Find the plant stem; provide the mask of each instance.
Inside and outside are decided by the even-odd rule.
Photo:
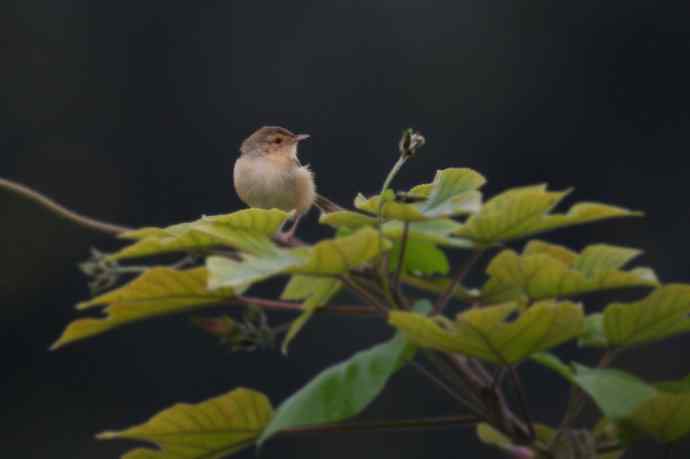
[[[481,411],[468,400],[458,393],[438,377],[422,365],[413,361],[412,364],[413,368],[425,377],[463,407],[467,408],[475,414],[479,416],[481,415]]]
[[[82,227],[111,235],[115,235],[132,230],[131,228],[111,223],[97,220],[77,213],[59,204],[46,196],[19,183],[4,178],[0,178],[0,187],[15,193],[36,203],[56,214]]]
[[[404,155],[401,155],[396,162],[384,181],[379,197],[379,205],[377,211],[377,216],[379,233],[381,236],[381,228],[383,220],[382,212],[384,203],[383,195],[390,185],[397,174],[405,163],[408,157]]]
[[[510,365],[510,372],[511,378],[516,390],[518,401],[523,418],[527,426],[529,437],[529,442],[532,443],[536,438],[536,434],[532,420],[529,412],[526,393],[518,372],[515,366]]]
[[[386,315],[387,311],[386,305],[383,303],[366,289],[358,285],[352,278],[347,275],[343,275],[338,278],[359,297],[365,302],[376,308],[381,314]]]
[[[238,296],[234,299],[245,304],[252,304],[268,310],[291,311],[299,312],[303,311],[302,303],[298,303],[275,300],[270,300],[261,298],[246,296]],[[344,305],[342,306],[330,306],[317,309],[316,312],[331,313],[346,316],[372,316],[379,315],[376,309],[368,306],[352,305]]]
[[[406,252],[409,238],[410,222],[404,222],[399,258],[393,281],[393,290],[397,296],[399,303],[407,309],[409,309],[401,289],[401,276],[403,269]]]
[[[391,170],[389,172],[382,186],[379,196],[379,203],[377,211],[377,225],[379,249],[383,248],[383,222],[384,194],[389,187],[393,180],[408,158],[405,154],[401,154]],[[385,295],[390,302],[392,298],[388,277],[388,260],[386,256],[381,256],[380,254],[377,261]]]
[[[335,433],[370,432],[393,431],[424,430],[432,428],[446,428],[458,426],[472,426],[480,422],[475,416],[447,416],[445,417],[423,418],[418,419],[351,423],[333,424],[295,428],[284,431],[284,434],[312,434]]]
[[[396,308],[397,302],[393,295],[390,282],[389,275],[389,253],[385,253],[381,255],[380,261],[378,265],[379,273],[379,277],[381,281],[382,287],[382,293],[391,308]]]
[[[481,387],[476,384],[472,377],[468,378],[469,382],[469,386],[462,378],[462,376],[468,377],[465,373],[461,371],[456,374],[451,366],[440,356],[431,351],[427,351],[424,355],[446,379],[454,384],[460,391],[469,396],[469,398],[465,398],[465,405],[473,411],[477,416],[486,417],[485,412],[484,405],[478,394]]]
[[[445,291],[439,298],[433,308],[433,314],[442,314],[449,301],[458,285],[462,282],[464,278],[469,272],[472,267],[479,259],[483,253],[483,249],[477,248],[472,253],[470,257],[462,267],[457,272],[447,287]]]

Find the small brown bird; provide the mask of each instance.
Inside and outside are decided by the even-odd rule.
[[[300,218],[315,204],[323,209],[328,209],[335,205],[323,197],[317,195],[313,175],[308,166],[301,165],[297,156],[298,142],[309,138],[309,134],[295,134],[282,127],[265,126],[258,129],[243,142],[240,148],[241,155],[234,164],[234,186],[241,200],[251,207],[268,209],[273,208],[296,212],[294,223],[289,231],[280,237],[288,241],[294,234]]]

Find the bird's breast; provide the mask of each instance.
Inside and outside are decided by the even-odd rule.
[[[287,211],[296,209],[301,213],[313,204],[313,196],[310,203],[308,197],[310,184],[313,195],[313,180],[308,169],[298,166],[291,158],[280,155],[266,155],[259,157],[252,157],[242,156],[236,161],[234,169],[234,186],[241,200],[252,207],[263,208],[277,208]],[[305,179],[308,179],[309,184],[305,186]]]

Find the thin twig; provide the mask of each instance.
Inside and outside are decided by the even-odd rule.
[[[481,414],[481,410],[479,410],[468,400],[458,393],[442,380],[422,365],[413,361],[411,364],[413,368],[425,377],[463,407],[470,409],[474,414],[479,415]]]
[[[536,434],[532,420],[529,411],[526,394],[519,375],[515,366],[510,366],[509,370],[514,387],[515,385],[519,405],[525,423],[526,423],[529,435],[529,443],[533,442],[536,438]]]
[[[59,204],[55,201],[40,193],[24,185],[4,178],[0,178],[0,187],[15,193],[32,201],[58,215],[83,227],[111,235],[115,235],[132,230],[132,228],[98,220],[77,213]]]
[[[354,423],[332,424],[304,427],[300,427],[286,430],[283,434],[312,434],[335,433],[370,432],[393,431],[425,430],[433,428],[447,428],[459,426],[475,426],[479,421],[475,416],[448,416],[443,417],[425,418],[405,420],[364,422]]]
[[[356,295],[365,302],[376,308],[381,314],[386,315],[387,313],[387,306],[383,303],[366,289],[358,285],[351,277],[347,275],[343,275],[338,278]]]
[[[400,279],[404,264],[405,257],[408,244],[410,226],[410,222],[406,221],[404,223],[402,236],[399,257],[397,266],[393,280],[393,290],[398,298],[398,300],[404,308],[409,309],[409,306],[406,301],[402,292]]]
[[[447,287],[445,291],[439,298],[433,308],[433,314],[442,314],[449,301],[458,285],[462,282],[464,278],[469,272],[473,265],[478,261],[484,251],[478,247],[472,253],[470,257],[458,271]]]
[[[283,311],[288,311],[301,312],[304,310],[301,303],[288,302],[284,301],[266,299],[241,295],[234,298],[237,301],[246,304],[252,304],[260,307],[263,309]],[[347,316],[372,316],[379,315],[378,311],[373,307],[356,305],[342,305],[338,306],[329,306],[315,310],[320,313],[330,313]]]
[[[390,252],[385,253],[381,254],[381,261],[378,266],[379,270],[379,277],[381,281],[382,287],[382,291],[383,295],[391,308],[396,308],[397,302],[393,295],[390,282],[389,273],[389,258]]]
[[[476,415],[485,417],[485,408],[483,403],[478,394],[481,389],[473,381],[469,380],[470,385],[469,389],[466,383],[462,378],[462,376],[468,377],[461,371],[457,375],[443,358],[431,351],[426,351],[424,355],[446,379],[453,383],[461,391],[469,397],[466,402],[467,405]]]
[[[408,240],[409,236],[410,222],[404,221],[399,257],[393,281],[393,285],[394,289],[399,288],[400,284],[400,279],[402,271],[404,265],[404,261],[406,253]]]
[[[487,417],[492,416],[497,428],[507,435],[514,437],[514,434],[521,434],[520,441],[529,437],[529,430],[517,416],[512,411],[508,405],[506,398],[501,389],[498,378],[492,377],[489,373],[479,361],[456,354],[448,354],[449,361],[456,369],[459,373],[463,375],[472,386],[473,389],[483,397],[478,402],[487,409]]]

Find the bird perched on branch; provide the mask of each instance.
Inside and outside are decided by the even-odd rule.
[[[240,148],[241,154],[234,165],[234,184],[236,192],[242,201],[251,207],[268,209],[277,208],[286,211],[295,211],[295,220],[290,230],[281,235],[280,239],[289,240],[294,235],[300,219],[314,204],[325,212],[338,210],[339,206],[317,194],[313,174],[309,167],[301,164],[297,156],[298,143],[310,137],[308,134],[295,134],[283,127],[265,126],[260,128],[243,141]]]

